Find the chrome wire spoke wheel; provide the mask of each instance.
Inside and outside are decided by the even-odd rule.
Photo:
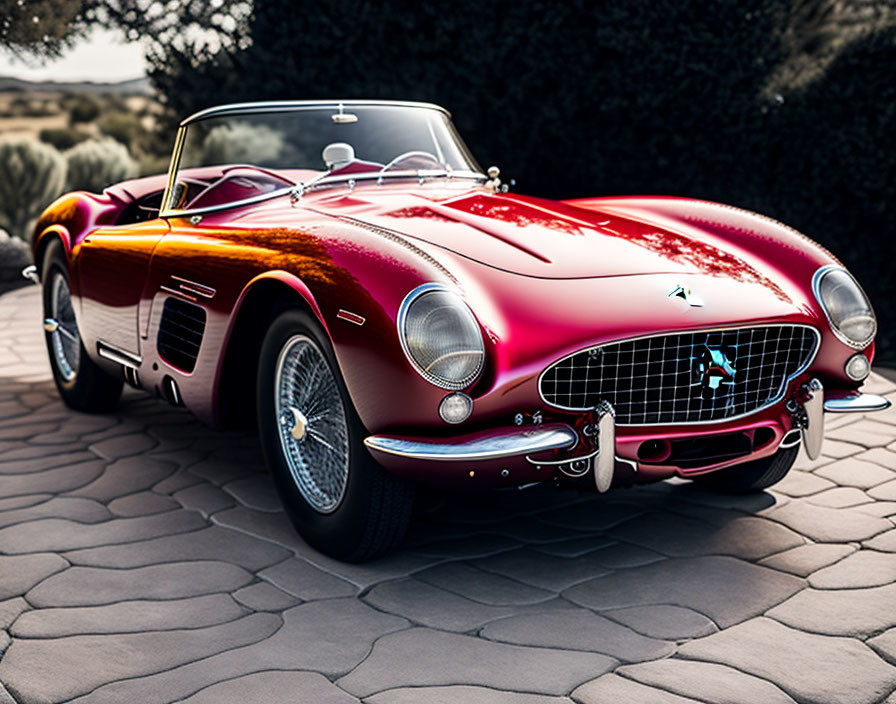
[[[316,511],[326,514],[334,511],[340,504],[346,491],[349,469],[349,441],[346,416],[336,379],[321,350],[309,337],[297,334],[288,339],[280,351],[275,371],[274,386],[275,409],[280,446],[293,481],[303,497]]]
[[[73,380],[77,374],[79,367],[81,341],[76,322],[69,285],[61,271],[56,271],[53,276],[50,302],[51,316],[57,324],[54,330],[49,332],[53,354],[54,361],[61,376],[67,381]]]

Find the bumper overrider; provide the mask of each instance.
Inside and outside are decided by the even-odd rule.
[[[571,424],[549,421],[523,427],[501,427],[448,438],[407,437],[392,435],[371,435],[364,442],[377,460],[397,473],[439,484],[454,484],[475,479],[480,485],[521,485],[561,476],[606,492],[615,481],[627,483],[676,475],[691,476],[774,454],[778,450],[802,444],[810,460],[820,456],[823,441],[825,413],[864,413],[887,409],[891,402],[879,395],[858,393],[826,397],[821,381],[814,378],[801,385],[794,396],[752,419],[743,419],[736,428],[726,427],[722,430],[680,428],[665,432],[628,433],[617,439],[615,411],[605,400]],[[717,441],[733,443],[732,438],[744,445],[744,450],[729,457],[714,455],[704,462],[677,460],[669,456],[678,442],[680,456],[685,459],[702,441],[707,448]]]

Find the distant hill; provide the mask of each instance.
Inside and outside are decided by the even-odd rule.
[[[0,91],[45,92],[60,92],[129,95],[147,95],[151,93],[151,88],[147,77],[112,83],[86,81],[80,82],[32,81],[6,76],[0,76]]]

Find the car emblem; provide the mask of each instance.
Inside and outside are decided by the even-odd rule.
[[[692,307],[700,307],[704,306],[703,298],[692,292],[690,288],[678,283],[668,295],[668,297],[677,297],[682,299]]]
[[[735,369],[733,363],[722,349],[706,346],[703,351],[694,361],[693,369],[695,376],[701,380],[704,391],[715,392],[722,383],[729,385],[734,383]]]

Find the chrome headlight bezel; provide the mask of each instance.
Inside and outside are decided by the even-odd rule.
[[[402,350],[413,368],[428,382],[440,388],[456,391],[468,388],[478,379],[484,366],[485,356],[485,348],[480,325],[469,306],[457,292],[449,287],[438,283],[426,283],[415,288],[406,295],[401,304],[397,315],[396,326]],[[415,356],[407,339],[406,328],[408,318],[412,313],[413,305],[423,297],[435,293],[446,294],[454,299],[457,311],[475,333],[479,355],[478,362],[472,370],[459,379],[450,379],[432,372],[423,366]]]
[[[841,342],[854,349],[863,350],[871,344],[877,332],[877,319],[868,297],[859,283],[845,267],[833,265],[826,265],[821,267],[814,273],[812,281],[812,288],[815,298],[823,312],[832,331]],[[846,335],[839,326],[840,321],[835,321],[831,314],[827,303],[823,298],[821,288],[824,277],[828,274],[835,271],[845,274],[853,284],[865,303],[872,323],[871,333],[863,340],[855,340]]]

